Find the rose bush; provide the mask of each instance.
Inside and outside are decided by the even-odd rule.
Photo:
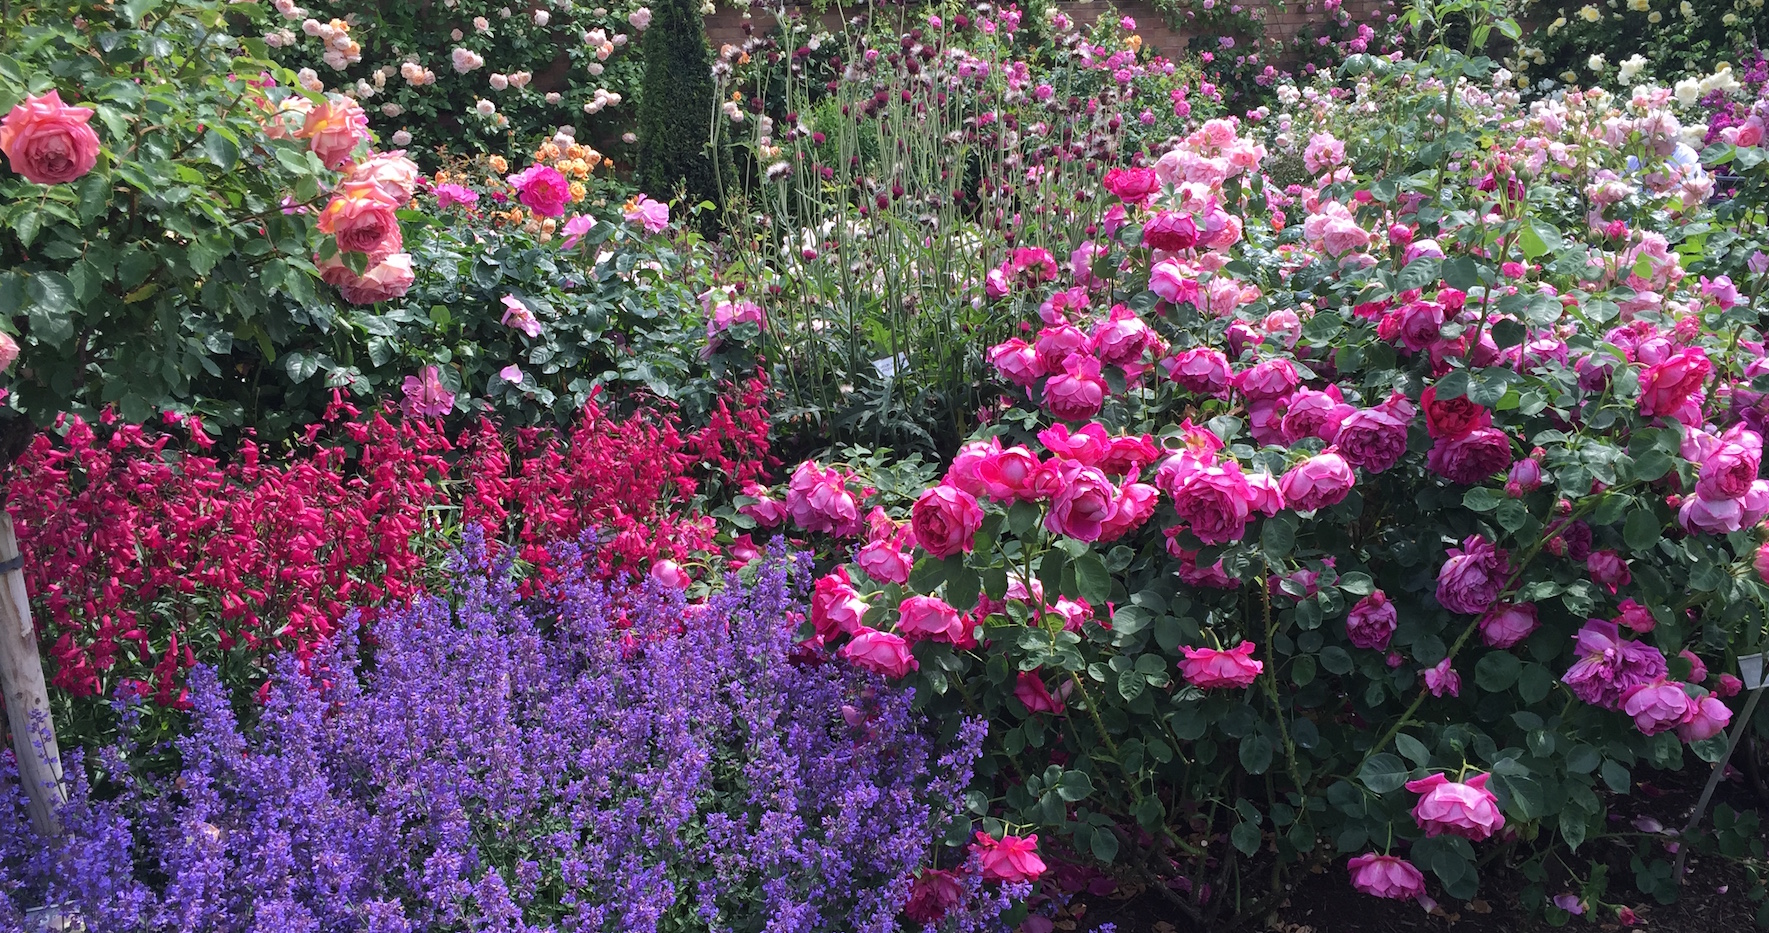
[[[1207,121],[1152,165],[1158,189],[1106,185],[1120,203],[1082,247],[1090,258],[1027,290],[1037,330],[993,348],[1004,406],[916,500],[907,535],[889,518],[869,524],[863,549],[902,557],[847,564],[827,585],[844,612],[815,612],[803,631],[863,666],[921,685],[917,700],[951,715],[988,713],[993,729],[976,806],[992,835],[1038,833],[1045,854],[1078,853],[1146,881],[1199,919],[1261,908],[1242,878],[1343,859],[1357,888],[1385,898],[1474,897],[1486,859],[1503,859],[1534,880],[1525,901],[1547,904],[1550,861],[1601,842],[1630,848],[1637,886],[1664,901],[1676,895],[1661,840],[1613,833],[1606,815],[1646,769],[1676,769],[1723,756],[1737,657],[1762,648],[1769,587],[1754,569],[1769,501],[1760,472],[1765,339],[1749,301],[1711,283],[1722,271],[1760,291],[1747,236],[1706,240],[1714,176],[1678,156],[1682,128],[1669,91],[1571,91],[1526,107],[1502,87],[1465,79],[1497,65],[1438,51],[1424,62],[1353,57],[1334,88],[1287,89],[1290,110],[1262,137],[1232,120]],[[1312,183],[1280,188],[1261,169],[1268,157],[1307,142]],[[1129,353],[1119,336],[1132,320],[1152,332]],[[1195,245],[1179,246],[1176,214],[1200,232]],[[1364,136],[1333,136],[1333,126],[1384,126]],[[1076,403],[1079,373],[1104,389]],[[854,484],[859,509],[885,500]]]

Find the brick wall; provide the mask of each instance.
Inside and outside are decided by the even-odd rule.
[[[1058,0],[1056,6],[1075,21],[1090,23],[1109,11],[1134,18],[1146,48],[1171,57],[1184,52],[1193,33],[1171,27],[1150,0],[1124,0],[1115,4],[1097,0]],[[767,12],[758,9],[749,16],[722,3],[717,12],[705,19],[708,39],[715,51],[724,44],[740,44],[746,37],[746,25],[764,36],[773,30],[774,20]],[[1288,6],[1280,0],[1243,0],[1247,6],[1266,8],[1267,37],[1288,46],[1289,40],[1305,27],[1329,19],[1325,12],[1304,10],[1306,0],[1293,0]],[[1344,7],[1354,20],[1376,22],[1393,8],[1390,0],[1344,0]],[[821,16],[824,26],[833,29],[841,24],[842,14],[832,11]],[[813,15],[806,5],[804,15]]]

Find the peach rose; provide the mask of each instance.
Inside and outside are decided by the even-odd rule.
[[[412,284],[415,278],[410,254],[401,252],[389,255],[367,269],[362,275],[340,285],[340,294],[351,304],[371,304],[403,296]]]
[[[370,157],[351,168],[345,180],[353,182],[369,182],[378,186],[389,201],[397,207],[405,205],[414,194],[420,170],[415,162],[406,157],[405,150],[395,150],[388,152],[372,153]]]
[[[329,169],[338,169],[347,163],[358,145],[369,140],[367,115],[356,101],[335,95],[311,110],[297,136],[308,140],[311,149]]]
[[[0,120],[0,147],[15,172],[30,182],[47,185],[71,182],[90,172],[96,163],[100,145],[97,135],[88,124],[94,113],[93,109],[66,106],[60,99],[57,91],[52,90],[45,95],[28,97]]]
[[[344,252],[360,252],[376,258],[398,251],[403,243],[395,212],[395,204],[389,200],[381,185],[371,181],[347,181],[340,185],[331,201],[319,216],[317,225],[320,231],[335,236],[340,250]]]

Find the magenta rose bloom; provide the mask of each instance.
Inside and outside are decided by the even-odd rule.
[[[1349,860],[1352,887],[1359,892],[1382,898],[1401,900],[1415,899],[1426,895],[1423,874],[1408,861],[1389,855],[1366,854]]]
[[[1152,168],[1136,168],[1114,167],[1108,171],[1104,179],[1104,184],[1108,191],[1125,203],[1134,205],[1142,203],[1160,189],[1159,178]]]
[[[1423,679],[1426,688],[1436,697],[1441,697],[1447,694],[1451,696],[1459,696],[1461,684],[1460,674],[1453,669],[1451,658],[1445,657],[1432,667],[1424,670]]]
[[[1341,502],[1355,485],[1355,475],[1350,465],[1336,449],[1331,448],[1288,469],[1278,483],[1283,499],[1289,507],[1301,512],[1309,512]]]
[[[1488,646],[1496,648],[1510,648],[1534,632],[1539,626],[1536,605],[1528,603],[1523,604],[1499,603],[1487,611],[1478,622],[1483,640]]]
[[[1577,659],[1562,678],[1572,692],[1584,702],[1607,709],[1619,709],[1623,695],[1635,687],[1664,678],[1668,672],[1668,662],[1657,647],[1622,638],[1615,622],[1589,618],[1576,635],[1575,652]]]
[[[1233,386],[1250,400],[1273,399],[1288,395],[1300,385],[1300,376],[1289,359],[1278,358],[1261,361],[1233,376]]]
[[[1060,323],[1042,328],[1038,333],[1033,344],[1041,369],[1046,373],[1057,374],[1062,372],[1066,361],[1073,355],[1089,353],[1090,338],[1078,328],[1066,323]]]
[[[1640,412],[1647,417],[1672,415],[1682,408],[1699,389],[1713,369],[1704,349],[1697,347],[1688,347],[1678,350],[1662,361],[1646,367],[1641,377]]]
[[[1762,437],[1742,424],[1729,429],[1720,439],[1719,446],[1702,462],[1697,487],[1697,494],[1707,499],[1734,499],[1746,496],[1758,479],[1762,453]]]
[[[1461,782],[1453,782],[1440,772],[1420,780],[1407,782],[1406,789],[1422,795],[1412,810],[1416,823],[1428,836],[1455,835],[1474,841],[1483,841],[1505,826],[1505,820],[1497,805],[1496,796],[1485,787],[1490,775],[1483,773]]]
[[[999,439],[993,437],[983,441],[974,441],[964,444],[954,456],[945,477],[945,482],[977,497],[987,495],[979,473],[981,465],[986,458],[1002,450]]]
[[[1037,438],[1055,457],[1087,466],[1097,465],[1111,451],[1112,441],[1103,425],[1090,423],[1072,432],[1065,424],[1057,424],[1038,433]]]
[[[1044,873],[1046,866],[1037,853],[1037,835],[1019,837],[1008,835],[998,841],[984,832],[976,832],[976,842],[968,848],[979,860],[983,876],[990,880],[1012,883],[1034,881]]]
[[[1252,684],[1263,669],[1263,663],[1252,658],[1255,647],[1251,641],[1244,641],[1238,646],[1229,650],[1203,649],[1181,646],[1185,658],[1177,664],[1187,682],[1202,689],[1223,688],[1241,688]]]
[[[1605,587],[1612,593],[1631,582],[1631,573],[1627,561],[1614,550],[1604,549],[1591,552],[1587,560],[1587,570],[1593,581]]]
[[[1045,528],[1053,533],[1091,542],[1099,539],[1106,523],[1112,519],[1117,507],[1118,489],[1102,471],[1092,467],[1072,465],[1064,473],[1064,486],[1056,495],[1045,520]]]
[[[56,89],[40,96],[29,96],[0,119],[0,152],[4,152],[14,172],[35,184],[51,185],[71,182],[89,173],[96,164],[101,142],[88,124],[95,113],[94,109],[64,105]]]
[[[1065,711],[1065,702],[1051,694],[1039,673],[1035,671],[1023,671],[1018,674],[1015,690],[1015,695],[1030,712],[1060,715]]]
[[[1153,515],[1159,500],[1159,491],[1155,486],[1143,483],[1127,482],[1120,488],[1114,512],[1102,525],[1099,541],[1114,541],[1145,524]]]
[[[1491,414],[1487,409],[1464,396],[1446,400],[1438,400],[1435,386],[1424,389],[1419,402],[1425,413],[1427,429],[1431,437],[1449,439],[1460,438],[1479,428],[1489,427],[1491,423]]]
[[[402,407],[409,415],[433,418],[447,416],[454,408],[455,394],[446,389],[441,381],[438,367],[431,365],[425,367],[416,375],[406,376],[402,387],[405,397]]]
[[[1513,459],[1509,438],[1499,429],[1483,427],[1471,431],[1461,437],[1437,439],[1427,456],[1428,468],[1455,483],[1462,485],[1475,485],[1509,468]]]
[[[557,169],[543,164],[534,164],[520,173],[507,177],[506,181],[517,190],[519,202],[531,208],[539,216],[553,218],[562,216],[570,199],[569,183]]]
[[[1687,743],[1705,740],[1721,733],[1729,723],[1732,715],[1727,705],[1715,696],[1709,695],[1694,702],[1686,719],[1675,728],[1680,739]]]
[[[1198,230],[1190,214],[1167,212],[1163,211],[1154,215],[1144,226],[1142,240],[1144,246],[1157,250],[1176,251],[1192,248],[1198,241]]]
[[[1176,511],[1200,540],[1206,544],[1225,544],[1243,538],[1254,499],[1254,492],[1238,465],[1213,464],[1194,470],[1171,491]]]
[[[839,655],[859,667],[897,680],[920,665],[911,654],[907,642],[896,634],[863,628],[840,649]]]
[[[814,462],[806,461],[796,468],[789,482],[786,503],[788,513],[798,526],[807,531],[829,533],[843,537],[857,533],[861,523],[855,498],[845,485],[845,477],[833,468],[826,469]]]
[[[1289,399],[1280,424],[1282,439],[1285,444],[1293,444],[1306,437],[1318,437],[1331,443],[1335,440],[1341,424],[1355,409],[1344,402],[1338,386],[1330,385],[1325,392],[1299,388]]]
[[[1398,614],[1396,608],[1383,591],[1378,589],[1355,604],[1348,615],[1346,624],[1348,639],[1357,647],[1367,649],[1386,650],[1397,625]]]
[[[977,466],[977,475],[988,498],[1001,502],[1020,501],[1034,501],[1039,498],[1035,491],[1035,484],[1043,466],[1035,455],[1025,446],[1015,446],[991,454],[982,459]]]
[[[925,926],[937,924],[952,908],[962,903],[965,895],[963,884],[954,872],[936,869],[924,869],[911,886],[908,899],[903,909],[903,916],[907,919]]]
[[[900,584],[907,584],[913,563],[911,556],[891,541],[872,541],[860,549],[856,556],[856,562],[872,579]]]
[[[917,595],[905,599],[900,603],[897,630],[908,638],[916,640],[930,640],[956,644],[966,640],[966,622],[958,611],[941,599],[931,596]]]
[[[1477,534],[1466,538],[1461,549],[1447,549],[1449,558],[1440,570],[1436,595],[1440,604],[1453,613],[1482,614],[1496,602],[1509,574],[1508,555]]]
[[[1139,472],[1143,466],[1162,459],[1162,450],[1154,442],[1152,436],[1145,434],[1140,436],[1121,436],[1112,438],[1105,454],[1094,464],[1109,475],[1123,476]]]
[[[1045,384],[1043,395],[1045,407],[1056,417],[1066,420],[1078,421],[1093,418],[1101,410],[1107,387],[1100,375],[1100,362],[1092,357],[1077,352],[1064,361],[1063,372],[1050,378]]]
[[[811,598],[811,617],[816,633],[825,639],[832,639],[840,634],[854,634],[864,629],[862,619],[870,607],[851,584],[844,570],[839,570],[818,579]]]
[[[1221,351],[1206,347],[1196,347],[1177,354],[1167,365],[1168,377],[1190,391],[1202,394],[1219,395],[1229,387],[1233,375],[1229,360]]]
[[[1160,342],[1158,335],[1126,305],[1117,305],[1112,308],[1108,320],[1100,323],[1094,330],[1091,340],[1095,353],[1103,363],[1119,366],[1129,372],[1140,374],[1145,353],[1152,349],[1158,349]]]
[[[972,550],[975,536],[983,521],[983,511],[972,495],[950,485],[941,484],[927,489],[912,506],[911,525],[917,543],[930,554],[941,559]]]
[[[1398,331],[1396,335],[1404,346],[1415,352],[1424,350],[1441,339],[1445,319],[1444,308],[1436,302],[1424,300],[1414,300],[1391,314],[1397,315]]]
[[[990,348],[987,352],[987,358],[1005,380],[1029,389],[1038,379],[1047,374],[1039,359],[1035,349],[1024,340],[1016,337]]]
[[[1335,440],[1336,446],[1348,463],[1374,473],[1379,473],[1393,467],[1406,452],[1409,417],[1402,419],[1394,408],[1380,406],[1356,410],[1341,422]]]
[[[1693,717],[1698,705],[1688,694],[1682,683],[1660,679],[1651,683],[1633,686],[1621,698],[1621,710],[1634,719],[1636,728],[1644,734],[1650,736],[1674,729]]]

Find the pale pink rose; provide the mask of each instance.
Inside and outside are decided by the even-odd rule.
[[[1183,660],[1177,663],[1186,682],[1202,689],[1223,688],[1243,688],[1253,683],[1263,669],[1263,663],[1252,658],[1255,647],[1251,641],[1243,641],[1239,646],[1229,650],[1205,649],[1182,646]]]
[[[1676,731],[1682,742],[1691,743],[1708,739],[1720,734],[1730,722],[1732,714],[1727,705],[1714,695],[1708,695],[1695,702],[1684,721],[1676,725]]]
[[[13,336],[4,332],[0,332],[0,373],[7,371],[17,360],[20,354],[20,348]]]
[[[338,284],[340,294],[350,303],[359,305],[372,304],[390,300],[404,296],[416,279],[410,254],[399,251],[383,257],[365,270],[360,277],[352,274]]]
[[[1509,648],[1517,644],[1534,632],[1539,626],[1536,606],[1530,603],[1520,604],[1500,603],[1487,611],[1479,620],[1480,631],[1484,642],[1494,648]]]
[[[669,228],[670,218],[669,207],[667,203],[657,201],[641,194],[623,208],[623,218],[627,223],[639,226],[647,233],[655,235]]]
[[[1406,789],[1422,795],[1412,810],[1416,823],[1428,836],[1455,835],[1474,841],[1483,841],[1505,826],[1505,819],[1497,805],[1496,796],[1485,788],[1490,775],[1483,773],[1461,782],[1453,782],[1440,772],[1420,780],[1407,782]]]
[[[56,89],[40,96],[29,96],[0,119],[0,152],[4,152],[14,172],[35,184],[51,185],[71,182],[89,173],[96,164],[101,142],[89,124],[95,110],[64,105]]]
[[[310,148],[327,168],[338,169],[348,163],[358,146],[369,140],[368,121],[365,113],[355,100],[332,94],[324,102],[314,106],[296,136],[308,140]]]
[[[941,599],[932,596],[916,595],[903,600],[900,605],[897,631],[912,640],[931,640],[954,644],[964,642],[968,636],[966,620],[958,611]]]
[[[563,239],[561,245],[562,250],[573,250],[595,226],[596,220],[592,215],[580,214],[572,216],[561,228]]]
[[[893,679],[901,678],[911,670],[919,668],[919,664],[909,651],[908,643],[898,635],[863,627],[839,652],[842,657],[859,667]]]
[[[502,323],[525,334],[532,339],[542,334],[543,326],[533,311],[513,295],[506,295],[501,300],[505,308]]]
[[[1366,854],[1349,860],[1352,887],[1359,892],[1381,898],[1401,900],[1421,898],[1426,894],[1423,874],[1409,862],[1398,857],[1389,855]]]

